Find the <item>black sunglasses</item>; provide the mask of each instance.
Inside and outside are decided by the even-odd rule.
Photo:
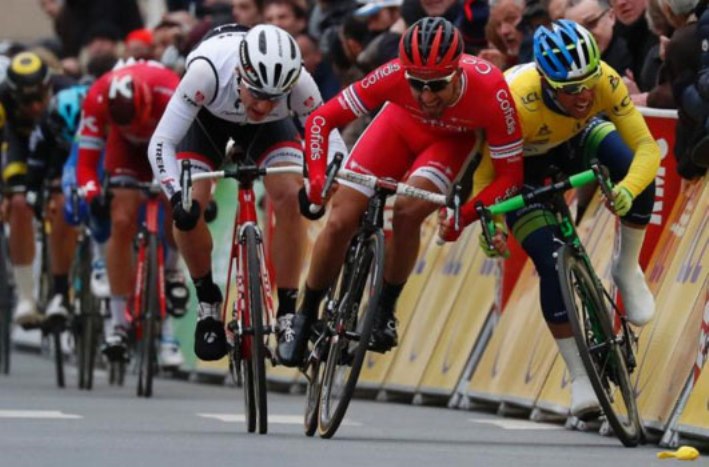
[[[256,89],[245,80],[244,79],[244,84],[250,93],[255,99],[263,101],[277,101],[283,99],[287,94],[272,94],[266,93],[257,89]]]
[[[408,72],[405,72],[405,77],[411,88],[418,92],[423,92],[426,88],[433,93],[441,92],[451,83],[456,73],[456,71],[445,77],[427,80],[411,76]]]

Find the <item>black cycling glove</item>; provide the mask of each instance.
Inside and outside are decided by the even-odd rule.
[[[172,214],[174,223],[177,228],[182,231],[190,231],[195,227],[199,219],[201,210],[198,200],[193,200],[189,212],[184,209],[182,205],[182,197],[181,190],[172,196],[170,200],[172,207]]]
[[[324,206],[320,206],[318,211],[314,213],[310,211],[311,203],[307,195],[305,187],[301,187],[298,193],[298,198],[300,211],[302,215],[306,218],[310,220],[318,220],[324,215],[326,210]]]

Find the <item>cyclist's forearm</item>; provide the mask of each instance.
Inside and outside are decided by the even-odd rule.
[[[622,118],[618,117],[613,118],[613,122],[627,145],[634,153],[634,157],[626,175],[619,185],[625,188],[636,198],[655,178],[661,161],[660,149],[648,128],[640,112],[635,109]]]

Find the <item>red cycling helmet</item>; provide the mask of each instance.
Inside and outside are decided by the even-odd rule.
[[[112,74],[109,82],[108,95],[108,105],[109,119],[118,126],[138,125],[146,123],[151,113],[152,97],[149,87],[133,70],[128,69],[126,70],[118,70]]]
[[[406,69],[416,73],[433,74],[449,74],[457,69],[459,61],[463,51],[463,42],[461,34],[455,26],[443,17],[424,17],[416,22],[406,30],[400,41],[399,50],[399,57],[402,64]]]

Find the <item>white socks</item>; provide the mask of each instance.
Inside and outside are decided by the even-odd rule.
[[[572,415],[582,418],[588,414],[597,412],[599,409],[599,403],[589,379],[582,361],[574,338],[570,338],[556,339],[556,343],[565,362],[571,377],[572,383],[572,397],[570,410]]]
[[[645,229],[634,228],[621,224],[620,233],[620,247],[613,258],[612,275],[622,297],[628,321],[637,326],[642,326],[648,323],[654,315],[655,309],[655,302],[647,284],[642,270],[639,265],[639,257],[645,234]]]
[[[127,297],[121,296],[112,295],[110,298],[110,307],[111,317],[112,323],[114,327],[119,326],[126,328],[128,327],[128,322],[125,315],[127,301]]]
[[[33,264],[27,265],[13,265],[18,296],[19,300],[26,300],[34,302],[34,296],[33,291],[34,287]]]

